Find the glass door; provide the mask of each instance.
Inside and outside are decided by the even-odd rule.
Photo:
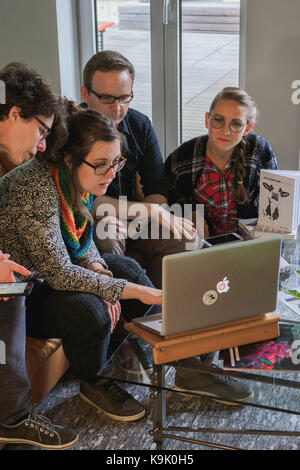
[[[140,0],[95,0],[96,30],[96,47],[97,51],[104,50],[113,50],[118,52],[125,56],[133,64],[136,74],[134,86],[134,98],[131,105],[134,108],[152,118],[151,64],[151,48],[150,25],[150,1]]]
[[[238,86],[239,81],[240,13],[240,0],[151,0],[94,0],[96,17],[96,50],[111,49],[120,52],[132,62],[136,71],[132,107],[144,113],[151,119],[159,141],[162,153],[165,158],[182,142],[206,132],[204,122],[205,114],[214,96],[225,86]]]
[[[182,101],[181,124],[182,130],[181,141],[185,141],[202,134],[206,133],[204,118],[214,96],[226,86],[238,86],[239,80],[239,39],[240,5],[239,0],[233,1],[221,0],[217,1],[199,0],[181,0],[181,44],[182,52],[181,73]]]

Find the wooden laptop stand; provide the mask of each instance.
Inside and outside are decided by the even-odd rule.
[[[267,313],[258,316],[236,321],[221,324],[214,326],[186,332],[169,336],[161,336],[146,329],[139,325],[132,323],[125,324],[125,328],[135,334],[153,347],[153,360],[155,364],[162,364],[215,351],[217,351],[277,337],[279,336],[279,328],[278,323],[281,318],[272,313]]]

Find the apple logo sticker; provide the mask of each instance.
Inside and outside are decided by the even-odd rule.
[[[216,286],[218,293],[225,293],[230,289],[229,285],[229,281],[226,276],[222,281],[218,282],[217,287]]]

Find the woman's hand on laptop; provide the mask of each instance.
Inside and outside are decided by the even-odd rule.
[[[122,292],[121,299],[139,299],[142,303],[150,305],[154,304],[157,305],[161,305],[162,301],[162,290],[146,286],[136,284],[128,282]]]

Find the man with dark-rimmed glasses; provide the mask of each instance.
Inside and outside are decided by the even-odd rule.
[[[111,118],[126,138],[127,146],[124,156],[127,160],[125,165],[110,185],[105,196],[96,198],[94,205],[95,215],[99,206],[104,203],[110,203],[117,218],[123,210],[119,200],[120,196],[127,196],[127,220],[122,222],[118,219],[113,219],[119,232],[117,239],[99,239],[97,235],[97,224],[95,224],[95,242],[100,252],[111,252],[119,254],[130,254],[143,264],[152,282],[157,288],[161,288],[162,272],[162,258],[168,254],[185,251],[185,244],[194,237],[193,224],[185,219],[185,225],[183,229],[183,219],[179,217],[172,217],[170,222],[170,214],[160,205],[167,203],[168,193],[168,188],[164,173],[163,161],[156,135],[148,117],[134,109],[130,108],[130,104],[133,98],[133,86],[135,75],[134,67],[124,56],[114,51],[102,51],[94,55],[85,66],[81,91],[85,106],[94,109]],[[132,202],[141,201],[147,210],[148,220],[140,222],[147,227],[150,217],[162,225],[169,224],[170,230],[176,234],[177,240],[171,232],[170,239],[145,239],[137,237],[125,239],[122,233],[126,232],[128,219],[135,217],[128,215]],[[137,181],[140,177],[142,194],[137,194]],[[137,232],[142,227],[138,223]]]

